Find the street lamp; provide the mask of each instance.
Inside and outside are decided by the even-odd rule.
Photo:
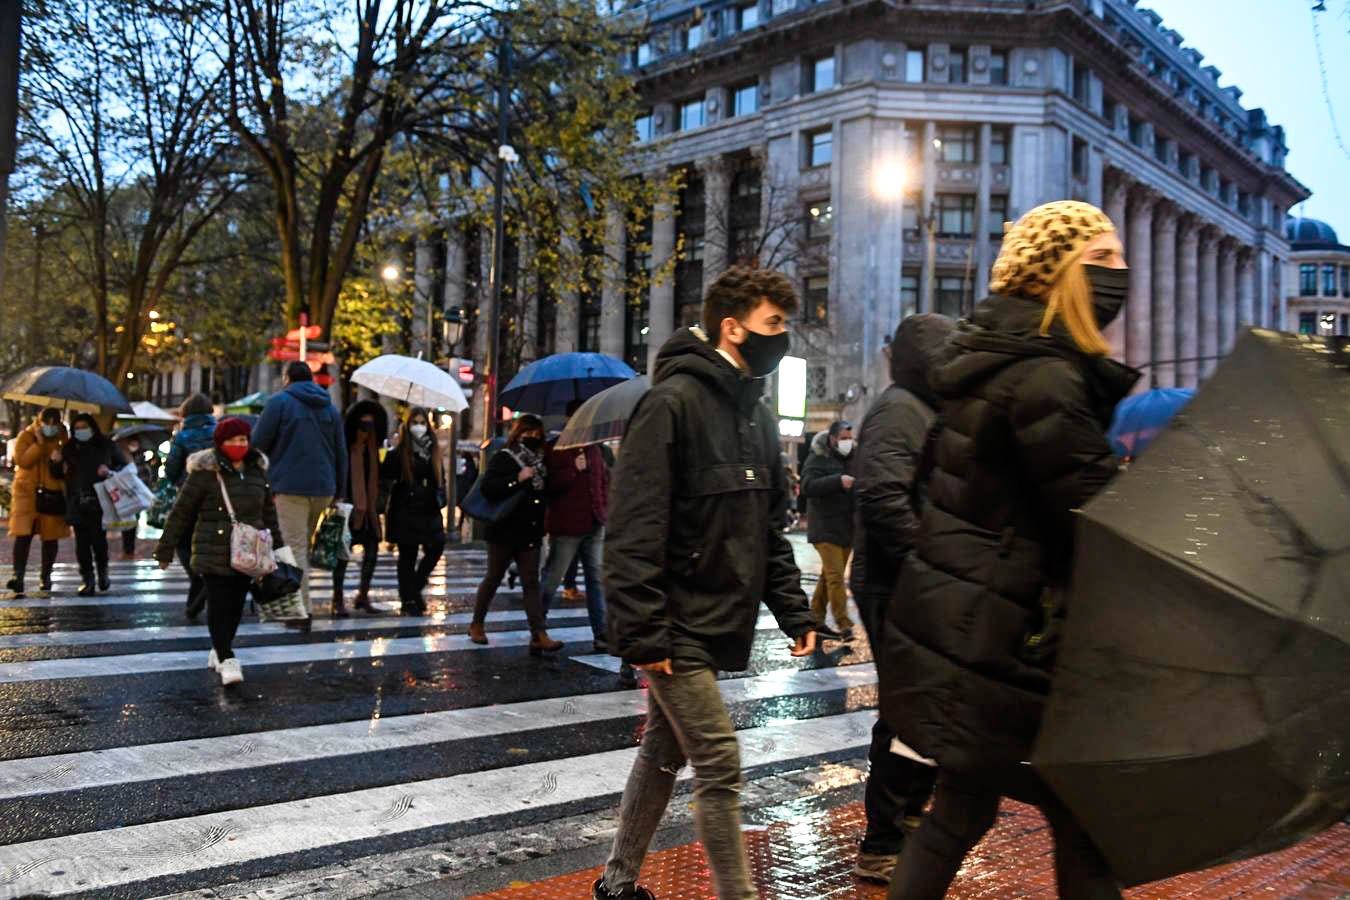
[[[400,271],[396,265],[391,263],[385,265],[380,273],[384,281],[392,283],[398,280],[400,276]]]
[[[442,322],[442,336],[446,349],[447,355],[452,355],[455,347],[462,335],[464,326],[463,311],[461,307],[451,307],[444,311]]]
[[[872,192],[877,199],[887,202],[896,202],[902,200],[906,186],[906,172],[904,166],[897,160],[884,160],[874,169],[872,179]]]

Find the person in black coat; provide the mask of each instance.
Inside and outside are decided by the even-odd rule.
[[[955,322],[946,316],[928,313],[909,316],[900,323],[888,348],[891,383],[868,409],[861,426],[855,460],[855,518],[851,587],[874,654],[881,653],[881,624],[905,556],[911,551],[919,526],[917,488],[925,447],[935,422],[938,401],[929,384],[929,375],[946,357]],[[933,786],[935,769],[892,749],[895,735],[882,718],[874,725],[865,795],[866,828],[854,874],[872,881],[888,882],[907,834],[917,829]]]
[[[821,558],[821,574],[813,594],[811,606],[817,625],[817,635],[836,640],[852,640],[853,623],[849,615],[845,575],[853,542],[855,477],[853,471],[854,433],[850,422],[839,420],[832,423],[827,431],[816,434],[811,443],[811,451],[801,474],[801,492],[811,499],[806,536]],[[825,623],[827,601],[835,622],[835,628],[829,628]]]
[[[953,339],[955,357],[934,372],[933,384],[942,401],[942,429],[936,437],[915,553],[905,561],[882,628],[878,663],[882,714],[904,744],[940,765],[932,811],[905,846],[891,881],[892,900],[943,897],[968,851],[992,825],[1003,794],[1041,806],[1054,831],[1059,895],[1071,898],[1117,898],[1120,892],[1109,867],[1073,817],[1027,764],[1053,675],[1055,635],[1072,561],[1073,511],[1101,490],[1118,470],[1105,435],[1115,406],[1131,389],[1139,374],[1112,360],[1101,330],[1118,314],[1129,284],[1121,243],[1109,218],[1087,203],[1064,201],[1035,208],[1008,231],[990,283],[994,295],[977,306],[971,323]]]
[[[514,502],[509,515],[487,525],[488,570],[478,589],[473,620],[468,631],[471,641],[487,645],[485,619],[495,593],[512,562],[517,565],[524,595],[524,604],[532,637],[528,648],[532,655],[561,650],[562,643],[550,638],[547,632],[540,591],[540,556],[545,529],[547,468],[545,462],[544,430],[542,421],[534,415],[524,415],[515,420],[506,444],[492,456],[483,475],[481,491],[485,498],[495,503]]]
[[[378,612],[369,601],[369,592],[378,559],[378,550],[382,535],[380,518],[381,494],[381,464],[378,452],[388,438],[388,414],[378,402],[362,400],[353,405],[346,415],[344,431],[348,449],[348,477],[339,490],[339,497],[353,506],[348,522],[353,546],[361,546],[363,550],[358,593],[354,601],[355,608],[370,613]],[[348,559],[338,559],[333,570],[333,613],[335,617],[347,617],[344,590]]]
[[[244,600],[253,580],[232,568],[232,520],[270,532],[274,552],[285,548],[272,489],[267,478],[268,459],[251,445],[251,425],[239,416],[222,419],[213,430],[213,447],[195,452],[185,459],[187,477],[170,513],[154,555],[161,569],[168,569],[186,535],[191,547],[190,569],[203,579],[212,648],[206,664],[217,672],[224,687],[243,682],[242,669],[231,647],[242,617]]]
[[[67,506],[66,520],[75,530],[77,558],[82,582],[78,595],[89,596],[95,593],[95,572],[98,590],[107,592],[111,586],[109,575],[107,538],[102,519],[102,510],[94,486],[130,463],[127,457],[102,431],[94,417],[87,413],[78,413],[71,419],[71,437],[60,449],[52,453],[50,463],[53,476],[64,481]]]
[[[604,563],[611,652],[647,673],[648,711],[641,746],[623,794],[618,829],[604,875],[591,887],[594,899],[650,896],[635,884],[644,855],[674,787],[676,774],[687,760],[693,764],[698,832],[707,854],[716,894],[724,900],[754,899],[741,832],[739,799],[743,778],[734,727],[717,686],[716,673],[747,667],[761,602],[769,607],[797,657],[815,653],[815,623],[800,584],[800,574],[783,528],[788,496],[776,418],[763,402],[764,378],[775,370],[790,344],[787,322],[799,304],[792,283],[782,272],[736,266],[717,276],[704,297],[701,328],[681,328],[660,348],[651,389],[640,401],[625,432],[614,480]]]
[[[401,612],[406,615],[421,615],[426,609],[423,592],[431,574],[443,554],[446,538],[443,510],[447,502],[445,469],[438,439],[430,424],[428,412],[421,408],[411,408],[398,434],[397,446],[386,454],[382,467],[382,477],[387,487],[389,506],[386,518],[386,540],[398,547],[398,581]]]

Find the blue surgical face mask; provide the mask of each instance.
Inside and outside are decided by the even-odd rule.
[[[76,441],[86,442],[92,439],[93,435],[92,429],[86,428],[74,428],[73,435]]]
[[[60,434],[60,426],[58,425],[44,424],[40,426],[40,431],[43,436],[50,439]]]

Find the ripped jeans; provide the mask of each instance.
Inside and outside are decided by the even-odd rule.
[[[755,900],[757,895],[750,882],[748,862],[740,828],[740,797],[742,778],[737,738],[712,670],[704,664],[674,661],[674,676],[649,672],[648,710],[642,742],[623,794],[618,829],[604,876],[605,888],[617,894],[631,888],[672,794],[677,775],[687,760],[693,767],[696,827],[709,863],[718,900]]]

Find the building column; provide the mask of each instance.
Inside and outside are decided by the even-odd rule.
[[[539,305],[540,297],[538,268],[532,265],[524,264],[517,269],[516,278],[518,295],[519,325],[521,337],[520,363],[522,367],[538,358],[538,343]],[[521,237],[519,259],[522,261],[535,259],[536,249],[533,239],[529,237]]]
[[[576,231],[577,225],[575,213],[565,210],[559,238],[561,257],[559,263],[559,281],[555,311],[555,352],[560,353],[576,352],[579,343],[580,293],[578,287],[582,278],[582,261],[580,245]]]
[[[1123,238],[1128,237],[1127,218],[1127,205],[1130,183],[1119,171],[1111,173],[1104,185],[1104,211],[1116,228],[1118,234]],[[1121,315],[1104,330],[1103,334],[1112,349],[1112,356],[1118,359],[1126,359],[1129,353],[1126,330],[1125,316]]]
[[[973,301],[976,305],[987,296],[991,264],[989,235],[994,229],[990,220],[990,202],[992,175],[992,165],[990,159],[992,140],[992,124],[985,123],[980,126],[979,149],[979,173],[977,185],[977,200],[974,257]]]
[[[1235,339],[1243,331],[1255,325],[1255,310],[1254,306],[1255,290],[1254,280],[1256,271],[1254,263],[1254,255],[1250,247],[1244,247],[1240,253],[1237,292],[1237,332]]]
[[[1219,345],[1218,234],[1214,228],[1207,226],[1201,230],[1199,259],[1200,269],[1198,336],[1199,355],[1203,358],[1197,367],[1198,376],[1202,379],[1208,376],[1214,367]]]
[[[1188,214],[1179,223],[1177,334],[1177,353],[1180,360],[1177,366],[1177,387],[1196,387],[1198,383],[1196,358],[1199,354],[1197,329],[1199,318],[1199,222]]]
[[[703,262],[703,289],[705,293],[713,280],[727,268],[729,253],[729,218],[731,202],[731,169],[725,157],[717,156],[700,161],[698,165],[704,179],[705,219]]]
[[[1153,218],[1154,224],[1152,255],[1152,288],[1153,292],[1152,353],[1154,365],[1150,367],[1151,383],[1158,387],[1176,387],[1176,365],[1174,361],[1179,357],[1176,327],[1178,318],[1176,293],[1177,285],[1176,255],[1177,247],[1177,210],[1171,203],[1162,202],[1155,205]]]
[[[413,303],[411,319],[411,350],[414,355],[424,359],[431,359],[434,342],[431,333],[434,304],[433,298],[435,257],[433,244],[427,235],[419,235],[414,244]]]
[[[448,225],[445,240],[446,251],[444,281],[442,291],[442,308],[446,310],[459,309],[464,312],[466,293],[466,257],[462,227],[460,223],[451,221]],[[465,352],[458,345],[447,349],[451,355],[461,355]]]
[[[1152,359],[1152,306],[1154,298],[1152,284],[1152,244],[1153,212],[1158,196],[1148,189],[1138,188],[1131,194],[1129,202],[1128,237],[1124,247],[1131,271],[1129,296],[1123,314],[1125,326],[1126,363],[1137,368],[1147,365]]]
[[[624,358],[624,339],[626,296],[625,258],[627,241],[624,210],[618,207],[607,209],[604,254],[604,275],[602,288],[600,334],[600,352],[621,360]]]
[[[920,273],[919,296],[918,307],[920,312],[933,312],[935,308],[935,286],[933,282],[936,277],[935,242],[928,242],[928,230],[924,226],[923,222],[933,208],[935,201],[938,151],[934,146],[937,126],[935,121],[924,122],[923,135],[923,178],[919,208],[920,228],[920,240],[925,242],[924,263]]]
[[[672,202],[664,200],[658,202],[654,210],[652,226],[652,268],[653,278],[650,289],[650,299],[648,323],[649,328],[646,340],[649,373],[655,372],[657,354],[674,331],[675,305],[675,287],[673,271],[662,273],[674,256],[676,244],[676,221]]]
[[[1218,316],[1219,338],[1219,354],[1226,355],[1231,351],[1236,333],[1237,305],[1237,246],[1233,239],[1225,237],[1220,244],[1219,269],[1219,305]]]
[[[490,277],[492,264],[492,250],[493,232],[490,226],[480,227],[479,275],[477,295],[475,341],[474,351],[477,371],[482,372],[486,370],[489,353],[489,335],[491,325],[493,302]]]
[[[1276,319],[1275,329],[1280,331],[1293,332],[1298,331],[1297,324],[1289,322],[1289,311],[1288,307],[1289,293],[1284,284],[1281,274],[1287,269],[1288,260],[1280,257],[1273,257],[1269,276],[1271,284],[1271,290],[1275,295]]]

